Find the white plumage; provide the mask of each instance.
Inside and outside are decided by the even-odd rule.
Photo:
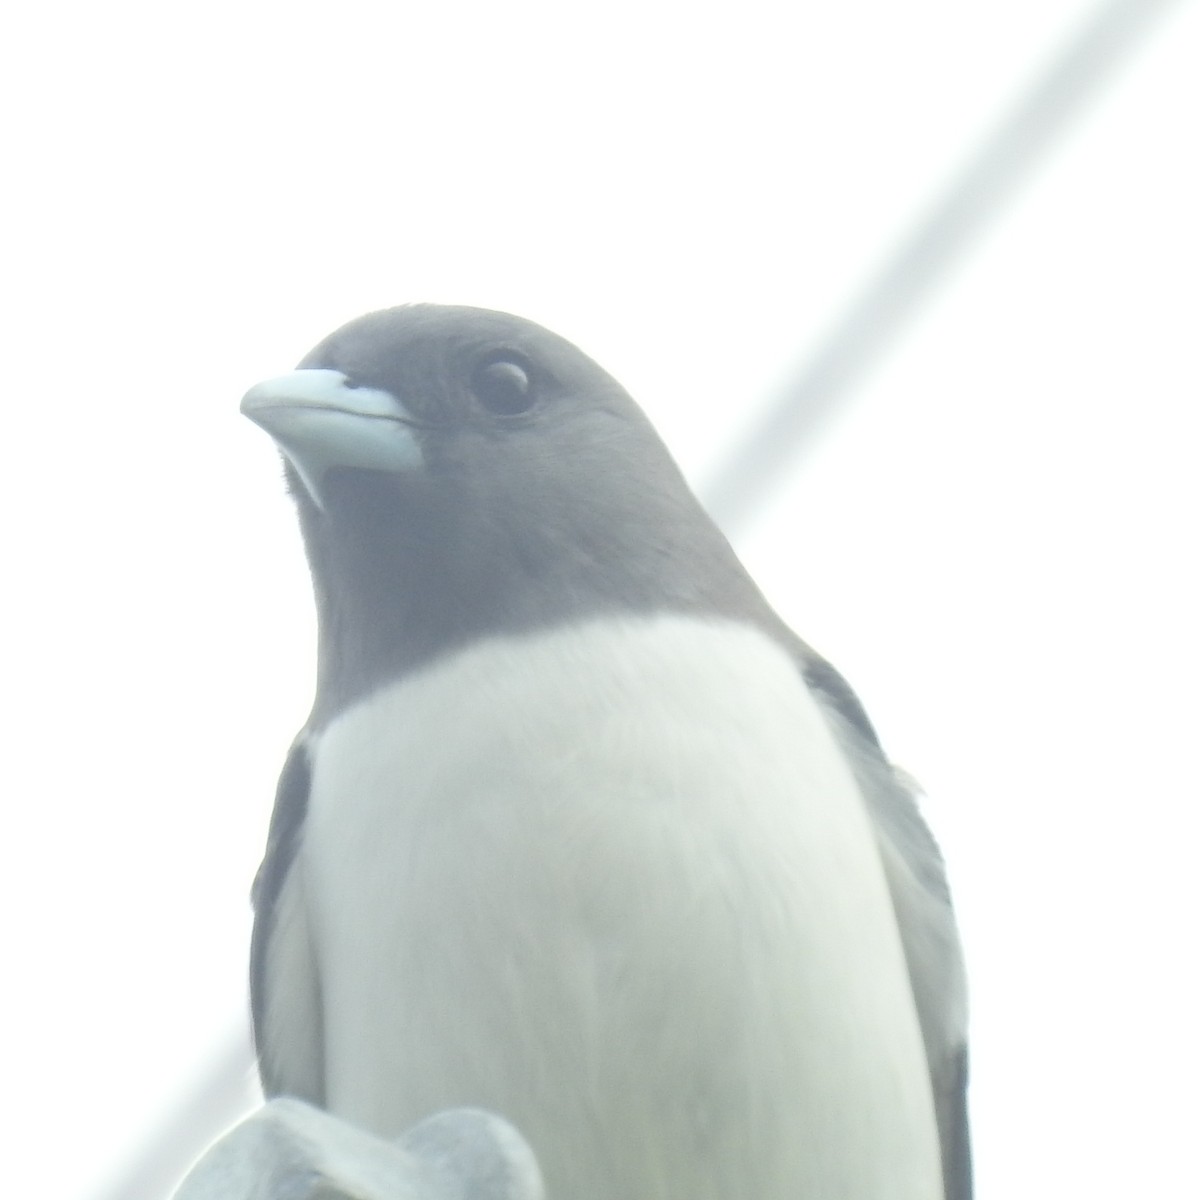
[[[935,1119],[912,990],[872,827],[847,764],[792,658],[764,633],[728,620],[663,615],[607,620],[475,642],[349,707],[308,744],[314,769],[304,836],[280,902],[268,969],[274,978],[271,1052],[287,1091],[322,1078],[327,1108],[370,1129],[393,1134],[441,1107],[486,1104],[516,1122],[538,1153],[552,1200],[729,1200],[932,1200],[943,1189]]]

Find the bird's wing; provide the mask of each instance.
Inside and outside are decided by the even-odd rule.
[[[942,1152],[946,1200],[971,1200],[972,1176],[967,1107],[967,1009],[964,965],[942,855],[919,810],[914,785],[887,761],[862,707],[847,682],[827,663],[803,645],[796,649],[805,678],[817,696],[864,794],[877,833],[883,865],[892,897],[930,1067]]]
[[[324,1099],[324,1053],[320,985],[313,948],[302,872],[298,868],[298,854],[309,797],[311,771],[308,753],[302,736],[292,746],[279,781],[265,856],[251,889],[255,913],[251,950],[251,996],[255,1043],[264,1091],[268,1096],[284,1094],[322,1104]]]

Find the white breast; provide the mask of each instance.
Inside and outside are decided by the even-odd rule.
[[[370,1128],[393,1134],[440,1107],[490,1106],[514,1121],[535,1146],[553,1200],[932,1200],[942,1192],[926,1064],[894,917],[862,799],[795,665],[781,649],[751,628],[676,616],[587,626],[478,644],[360,704],[329,726],[315,745],[312,794],[300,864],[320,975],[329,1108]]]

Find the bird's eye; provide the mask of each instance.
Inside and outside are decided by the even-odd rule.
[[[490,412],[500,415],[516,415],[527,411],[534,403],[533,387],[527,370],[519,363],[509,358],[500,358],[485,362],[476,369],[472,379],[472,389],[482,405]]]

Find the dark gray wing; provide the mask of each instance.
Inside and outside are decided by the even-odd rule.
[[[861,787],[876,828],[885,873],[894,904],[930,1068],[941,1143],[946,1200],[970,1200],[973,1192],[967,1105],[967,998],[963,960],[942,856],[919,811],[914,787],[888,762],[860,702],[840,674],[800,642],[793,646],[806,680],[818,698]]]
[[[320,1105],[324,1098],[324,1053],[320,983],[312,943],[303,877],[298,860],[310,790],[312,765],[302,736],[293,744],[279,780],[264,859],[251,889],[255,915],[251,947],[251,999],[255,1044],[264,1092],[269,1096],[284,1094],[300,1097]]]

